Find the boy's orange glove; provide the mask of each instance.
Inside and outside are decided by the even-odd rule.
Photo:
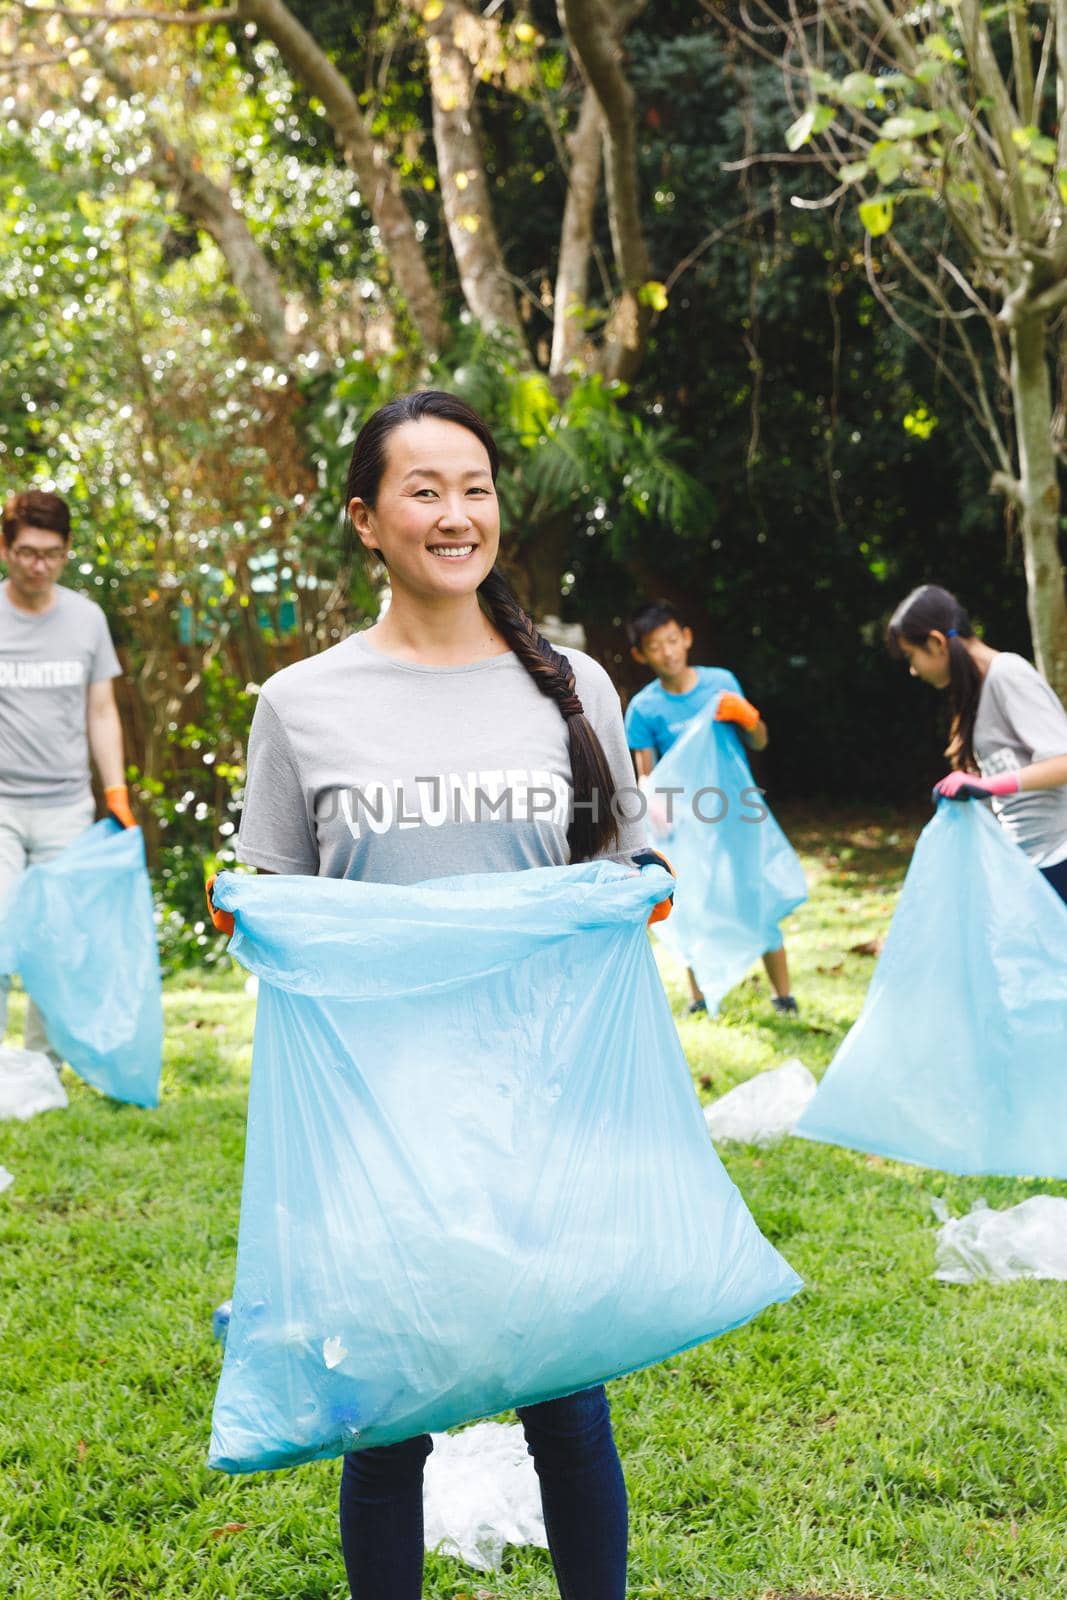
[[[667,858],[660,852],[650,848],[646,848],[632,855],[632,861],[640,868],[650,865],[659,865],[665,868],[673,878],[676,877],[673,867]],[[654,905],[649,914],[646,925],[650,926],[669,917],[673,908],[674,893],[673,888],[666,898]]]
[[[206,897],[210,918],[216,930],[231,937],[235,931],[235,921],[232,913],[215,907],[212,898],[212,888],[217,875],[213,873],[206,882]]]
[[[737,724],[747,731],[754,729],[761,720],[761,715],[757,708],[742,696],[731,691],[725,691],[720,696],[714,715],[714,720],[732,722]]]
[[[138,826],[129,804],[128,787],[125,783],[106,787],[104,791],[105,805],[109,814],[126,829]]]

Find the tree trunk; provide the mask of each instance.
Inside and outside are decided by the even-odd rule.
[[[1046,317],[1022,312],[1011,327],[1011,384],[1020,469],[1019,492],[1029,619],[1036,664],[1067,706],[1067,601],[1063,561],[1059,550],[1060,494],[1052,435],[1051,377],[1047,355],[1048,330]]]
[[[621,289],[608,321],[602,365],[606,376],[629,381],[636,373],[642,359],[652,313],[639,292],[652,275],[642,227],[637,168],[636,120],[633,93],[619,62],[621,30],[639,7],[615,5],[609,9],[607,0],[558,0],[559,16],[571,48],[600,107],[604,124],[604,158],[609,220],[615,262]]]
[[[391,273],[420,337],[432,351],[441,350],[447,339],[447,328],[441,304],[396,175],[382,146],[370,134],[355,93],[315,40],[281,0],[237,0],[240,16],[256,23],[275,45],[298,81],[321,100],[344,159],[356,177],[363,200],[373,217]]]
[[[571,163],[560,240],[558,269],[555,286],[550,372],[554,376],[560,375],[579,352],[583,336],[580,314],[587,301],[589,266],[593,240],[594,216],[602,161],[603,123],[598,101],[588,87],[583,96],[578,121],[568,140]]]
[[[476,27],[479,19],[466,17],[465,7],[449,3],[431,21],[424,21],[427,31],[427,54],[432,92],[433,134],[442,199],[450,240],[467,306],[481,327],[488,331],[506,331],[516,340],[520,351],[525,352],[526,338],[495,226],[484,161],[480,120],[475,102],[476,80],[470,52],[463,48],[462,30],[470,22]]]

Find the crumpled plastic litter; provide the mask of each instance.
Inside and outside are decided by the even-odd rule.
[[[44,1019],[51,1047],[84,1079],[114,1099],[144,1106],[158,1105],[163,1033],[161,989],[153,904],[140,828],[124,829],[110,818],[94,824],[53,860],[29,867],[20,877],[0,922],[0,973],[17,972]]]
[[[713,1140],[768,1144],[791,1133],[797,1120],[816,1091],[818,1080],[798,1058],[791,1058],[779,1067],[763,1071],[732,1089],[705,1108],[705,1119]]]
[[[936,1198],[931,1206],[942,1223],[936,1234],[934,1276],[939,1282],[966,1284],[984,1280],[998,1282],[1026,1279],[1067,1280],[1067,1198],[1037,1195],[1004,1210],[991,1209],[982,1199],[964,1217],[952,1218],[944,1202]]]
[[[605,862],[399,885],[291,876],[220,875],[214,903],[235,915],[231,954],[260,977],[233,1308],[213,1418],[210,1464],[233,1473],[281,1467],[434,1432],[577,1391],[653,1363],[737,1326],[801,1288],[800,1279],[762,1235],[713,1150],[646,934],[647,914],[672,885],[667,871]]]
[[[428,1550],[456,1556],[480,1571],[492,1571],[501,1565],[505,1545],[547,1547],[538,1480],[521,1425],[485,1421],[454,1434],[432,1435],[434,1448],[426,1464],[424,1482],[425,1545]]]
[[[802,865],[756,787],[742,741],[733,725],[715,722],[711,706],[696,717],[653,770],[653,789],[682,789],[672,797],[670,832],[659,842],[678,875],[672,916],[654,925],[653,932],[676,957],[695,972],[710,1013],[715,1015],[724,996],[739,982],[764,952],[781,947],[780,920],[808,899]]]
[[[215,1339],[225,1346],[232,1310],[232,1299],[228,1299],[215,1308],[212,1314],[212,1334]]]
[[[943,800],[920,837],[860,1017],[842,1044],[796,1128],[796,1135],[961,1174],[1067,1177],[1067,906],[982,803]]]
[[[45,1053],[0,1046],[0,1119],[27,1120],[41,1112],[68,1107],[68,1098],[54,1064]]]
[[[14,1181],[14,1175],[4,1167],[0,1166],[0,1193],[4,1192]]]

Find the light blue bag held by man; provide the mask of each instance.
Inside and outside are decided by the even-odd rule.
[[[149,1108],[159,1103],[163,1029],[161,988],[153,905],[141,831],[104,819],[91,827],[51,861],[29,867],[18,881],[0,929],[0,971],[17,974],[43,1017],[52,1047],[81,1077],[113,1098]]]

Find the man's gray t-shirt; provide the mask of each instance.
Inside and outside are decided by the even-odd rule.
[[[55,587],[53,604],[43,613],[26,612],[10,603],[5,586],[0,587],[0,800],[30,803],[44,807],[75,804],[91,793],[87,731],[87,686],[121,674],[103,610],[87,597],[62,586]]]
[[[1067,755],[1067,713],[1049,684],[1029,662],[1017,654],[1002,651],[991,661],[982,686],[974,730],[974,750],[982,776],[990,777],[1059,756]],[[1024,792],[991,802],[1000,820],[1037,867],[1047,867],[1067,858],[1067,786]]]
[[[260,691],[249,743],[245,796],[237,853],[243,861],[274,872],[406,884],[442,877],[566,864],[570,771],[567,726],[555,704],[540,693],[516,656],[509,652],[461,667],[432,667],[391,659],[356,635],[271,677]],[[605,751],[617,787],[627,789],[627,815],[638,810],[618,695],[604,670],[584,653],[568,649],[579,696]],[[617,849],[620,859],[645,843],[641,825],[621,820]]]

